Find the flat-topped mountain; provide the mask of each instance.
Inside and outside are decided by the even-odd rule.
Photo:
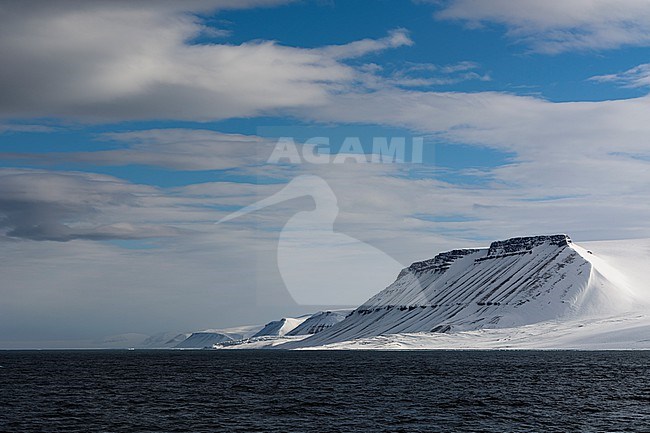
[[[339,323],[294,345],[306,346],[318,345],[388,334],[423,332],[445,333],[483,329],[516,327],[556,319],[572,319],[617,314],[633,307],[638,300],[622,275],[604,261],[585,249],[575,245],[567,235],[519,237],[493,242],[488,248],[459,249],[441,253],[431,259],[414,263],[400,272],[395,282],[364,303]]]

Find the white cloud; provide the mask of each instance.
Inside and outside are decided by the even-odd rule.
[[[510,38],[527,44],[535,51],[547,53],[556,53],[573,50],[612,49],[624,46],[650,46],[650,3],[644,0],[520,0],[516,1],[502,0],[451,0],[435,16],[439,19],[463,21],[475,27],[485,23],[496,23],[506,26]]]
[[[396,29],[390,32],[388,36],[380,39],[365,39],[342,45],[335,45],[316,50],[328,57],[335,59],[340,59],[357,58],[370,53],[381,51],[392,48],[397,48],[403,46],[410,46],[414,44],[410,38],[408,32],[404,29]]]
[[[420,251],[421,231],[454,229],[438,239],[508,236],[508,227],[520,227],[519,233],[536,233],[546,226],[595,238],[609,230],[612,236],[650,236],[646,222],[649,177],[646,138],[649,134],[650,99],[646,97],[615,101],[556,103],[537,98],[490,92],[477,93],[421,92],[387,88],[377,91],[341,94],[323,106],[295,113],[310,120],[372,124],[403,127],[442,141],[484,146],[512,154],[506,165],[462,174],[478,177],[481,182],[473,186],[454,185],[439,181],[441,172],[434,169],[427,175],[425,168],[395,165],[292,165],[260,164],[262,158],[250,153],[259,146],[268,151],[270,146],[261,138],[196,130],[154,130],[115,134],[112,138],[126,141],[129,148],[104,152],[88,152],[73,154],[78,160],[99,164],[123,164],[133,161],[185,170],[235,167],[249,174],[286,181],[299,174],[316,174],[327,180],[340,198],[340,227],[367,241],[380,242],[383,248]],[[235,206],[243,206],[273,192],[279,186],[218,183],[187,187],[172,194],[175,210],[200,221],[214,220],[226,210],[205,214],[205,200],[230,211]],[[267,212],[251,223],[280,229],[282,217],[296,207],[289,204]],[[472,220],[444,223],[420,220],[413,215],[461,215]],[[626,213],[620,226],[613,229],[607,220],[623,209]],[[408,179],[408,172],[412,168],[423,172],[423,180]],[[578,211],[600,216],[579,222]],[[195,227],[195,220],[180,219],[189,227]],[[414,255],[394,253],[408,262]],[[145,214],[138,223],[143,223],[152,214]],[[186,213],[191,206],[202,211]],[[130,221],[108,220],[102,224]],[[385,243],[381,238],[399,241]]]
[[[610,237],[645,237],[650,235],[647,218],[650,195],[647,188],[650,178],[647,138],[650,134],[650,98],[646,97],[612,101],[555,103],[541,99],[493,92],[471,93],[439,92],[419,92],[394,89],[384,89],[376,92],[339,95],[336,103],[303,112],[309,118],[333,122],[360,122],[402,127],[431,136],[434,140],[488,147],[514,155],[506,165],[472,173],[484,178],[484,182],[471,188],[444,187],[444,193],[472,201],[477,207],[449,206],[445,208],[450,214],[464,215],[479,220],[456,224],[478,237],[493,233],[498,238],[514,231],[521,233],[537,233],[547,231],[568,231],[587,238]],[[413,204],[401,204],[402,209],[427,214],[426,209],[415,209]],[[417,189],[417,182],[409,182],[405,189]],[[436,199],[430,198],[431,210],[435,210]],[[612,219],[621,222],[612,227]],[[376,190],[385,191],[384,184]],[[440,227],[445,224],[431,224]]]
[[[126,146],[125,148],[104,151],[53,153],[30,156],[43,158],[50,162],[59,158],[69,161],[100,165],[147,165],[163,167],[178,170],[224,170],[262,164],[266,162],[276,142],[259,137],[236,134],[225,134],[208,130],[168,129],[150,130],[102,134],[102,138],[118,142]]]
[[[372,68],[367,71],[369,76],[367,81],[374,82],[374,86],[370,85],[369,87],[382,88],[389,86],[394,86],[406,88],[428,87],[435,86],[446,86],[467,81],[491,81],[489,73],[480,71],[481,65],[475,62],[469,61],[463,61],[453,64],[443,65],[439,65],[428,63],[407,63],[403,68],[398,68],[385,78],[380,75],[381,68]]]
[[[635,88],[650,87],[650,64],[642,64],[619,73],[595,76],[590,78],[590,80],[598,82],[610,82],[626,87]]]
[[[373,92],[340,94],[331,104],[303,111],[304,116],[325,121],[371,123],[403,127],[424,133],[434,134],[447,140],[490,147],[505,151],[515,152],[523,157],[542,156],[551,151],[580,154],[605,153],[617,150],[635,152],[645,150],[645,138],[650,131],[650,126],[646,121],[650,113],[650,97],[643,97],[630,99],[595,102],[568,102],[556,103],[539,98],[495,92],[466,93],[458,92],[422,92],[388,88]]]
[[[367,39],[344,45],[309,49],[282,46],[272,41],[257,41],[239,44],[191,44],[190,40],[204,31],[204,26],[194,13],[227,7],[242,7],[279,2],[153,2],[139,3],[99,1],[85,4],[82,9],[76,2],[28,3],[13,3],[0,9],[0,57],[8,59],[0,70],[0,116],[67,118],[93,120],[158,119],[163,118],[209,120],[269,113],[282,108],[309,106],[326,101],[330,94],[351,85],[358,77],[358,71],[339,60],[413,43],[404,30],[395,30],[385,38],[374,40]]]
[[[178,207],[184,201],[172,195],[163,194],[161,190],[150,186],[133,184],[114,177],[90,173],[23,169],[0,168],[0,236],[18,239],[65,242],[77,239],[98,240],[125,239],[143,239],[187,235],[192,229],[183,225],[188,219],[194,222],[198,212],[188,212],[192,207],[183,209]]]

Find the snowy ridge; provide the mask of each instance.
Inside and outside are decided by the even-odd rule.
[[[292,336],[316,334],[335,325],[345,319],[345,317],[349,314],[351,310],[341,310],[339,311],[324,311],[318,312],[312,315],[298,326],[289,332],[286,333],[287,336]]]
[[[171,347],[183,349],[192,349],[210,347],[214,345],[242,340],[249,337],[259,331],[260,326],[253,325],[251,326],[242,326],[233,328],[219,329],[209,329],[192,333],[184,339],[182,339],[184,334],[181,334],[174,339],[167,343],[167,347],[173,340],[178,340],[177,344]]]
[[[176,345],[175,348],[192,349],[211,347],[215,344],[234,340],[233,338],[225,334],[216,332],[196,332],[191,334],[188,338]]]
[[[287,334],[296,328],[304,322],[310,317],[308,316],[304,316],[297,318],[283,318],[279,320],[270,322],[264,326],[265,327],[250,338],[269,337],[271,336],[276,337],[281,337]]]
[[[388,334],[428,332],[446,333],[496,328],[510,328],[560,319],[567,320],[617,314],[632,309],[639,299],[633,287],[627,283],[621,273],[590,252],[572,243],[567,235],[520,237],[492,243],[489,248],[455,250],[439,254],[432,259],[415,263],[402,271],[395,282],[360,306],[344,320],[331,328],[300,342],[297,346],[321,345]]]
[[[162,332],[149,337],[142,343],[142,347],[155,348],[172,348],[176,346],[184,341],[191,336],[191,333],[176,333]]]
[[[298,318],[284,318],[280,320],[269,322],[264,328],[254,335],[249,337],[233,341],[227,341],[216,343],[212,346],[215,349],[251,349],[272,348],[290,342],[297,342],[309,336],[323,331],[342,321],[351,310],[337,310],[333,311],[320,311],[310,315],[302,316]]]

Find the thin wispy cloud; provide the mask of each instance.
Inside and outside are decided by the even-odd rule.
[[[589,80],[602,83],[612,83],[623,87],[632,88],[639,88],[650,87],[650,64],[642,64],[622,72],[611,74],[600,75],[589,78]]]
[[[101,165],[123,166],[128,165],[143,165],[190,171],[199,170],[224,170],[256,165],[266,162],[273,149],[275,142],[260,137],[237,134],[227,134],[206,130],[168,129],[111,133],[100,135],[99,140],[121,143],[123,148],[113,150],[86,152],[68,152],[61,154],[39,155],[49,162],[58,158],[64,161]]]
[[[528,45],[533,51],[550,54],[572,51],[614,49],[625,46],[650,46],[650,4],[642,0],[551,0],[547,1],[523,0],[514,2],[506,0],[452,0],[445,3],[441,10],[435,13],[436,19],[461,21],[473,29],[489,24],[505,25],[509,39]]]
[[[475,62],[469,61],[463,61],[454,64],[444,65],[439,65],[428,63],[411,63],[406,65],[402,68],[398,68],[388,77],[383,80],[383,86],[390,85],[401,87],[410,88],[440,86],[446,86],[467,81],[482,81],[486,82],[491,80],[490,74],[481,70],[481,65]]]
[[[389,32],[388,36],[378,39],[365,39],[341,45],[333,45],[316,50],[321,54],[334,59],[344,59],[357,58],[371,53],[383,51],[383,50],[405,46],[410,46],[414,44],[407,30],[403,29],[396,29]]]

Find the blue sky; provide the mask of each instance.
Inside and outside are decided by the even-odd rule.
[[[0,14],[0,182],[0,243],[5,303],[0,308],[0,343],[8,346],[66,340],[86,341],[124,332],[181,331],[259,322],[316,308],[295,301],[277,258],[281,235],[294,214],[319,207],[317,198],[294,197],[221,226],[212,224],[227,214],[273,194],[302,175],[323,179],[336,197],[337,215],[331,229],[372,247],[405,266],[449,248],[482,245],[493,239],[528,234],[566,232],[579,240],[649,237],[648,212],[650,105],[650,7],[644,1],[507,1],[503,0],[383,1],[198,0],[185,2],[9,2]],[[424,138],[424,164],[356,164],[267,163],[279,137],[292,137],[304,155],[302,143],[312,137],[327,137],[334,157],[347,137],[358,137],[366,155],[372,151],[373,137],[404,137],[408,148],[414,136]],[[313,249],[313,262],[319,262],[319,250]]]
[[[485,78],[462,78],[463,73],[448,77],[443,73],[424,70],[408,72],[414,78],[450,78],[453,82],[418,86],[417,90],[444,92],[480,92],[493,91],[534,96],[555,102],[580,101],[600,101],[645,96],[645,89],[592,81],[588,78],[627,70],[639,64],[649,51],[647,47],[621,47],[615,50],[588,50],[550,55],[534,52],[522,42],[507,38],[502,25],[486,23],[480,28],[472,29],[462,23],[434,20],[434,14],[442,9],[439,4],[380,1],[329,2],[305,1],[265,8],[195,13],[207,28],[228,32],[217,36],[199,35],[188,42],[194,44],[242,44],[252,41],[273,41],[282,46],[312,48],[347,43],[364,38],[381,38],[392,29],[405,29],[414,45],[362,56],[348,63],[355,65],[376,64],[385,69],[378,73],[385,76],[424,64],[442,68],[469,62],[476,64],[469,71]],[[4,132],[1,143],[3,152],[67,152],[111,149],[121,144],[100,138],[103,133],[166,128],[207,129],[223,132],[276,137],[270,130],[276,129],[283,133],[292,134],[291,128],[300,129],[300,134],[293,132],[294,136],[307,137],[323,133],[333,136],[359,135],[368,137],[413,134],[408,129],[372,124],[362,125],[341,123],[320,125],[294,117],[280,116],[233,117],[221,120],[196,122],[171,118],[142,121],[94,122],[89,124],[78,119],[58,118],[53,112],[50,118],[7,118],[8,125],[37,124],[50,126],[53,130],[41,133],[13,131]],[[89,167],[83,164],[61,164],[53,168],[98,171],[135,182],[167,187],[220,178],[224,173],[177,173],[172,180],[166,171],[144,166],[114,167]],[[510,155],[483,148],[450,146],[443,140],[427,139],[430,145],[438,148],[428,151],[427,162],[436,164],[452,168],[492,166],[507,162]],[[12,159],[1,161],[6,166],[30,166]]]

